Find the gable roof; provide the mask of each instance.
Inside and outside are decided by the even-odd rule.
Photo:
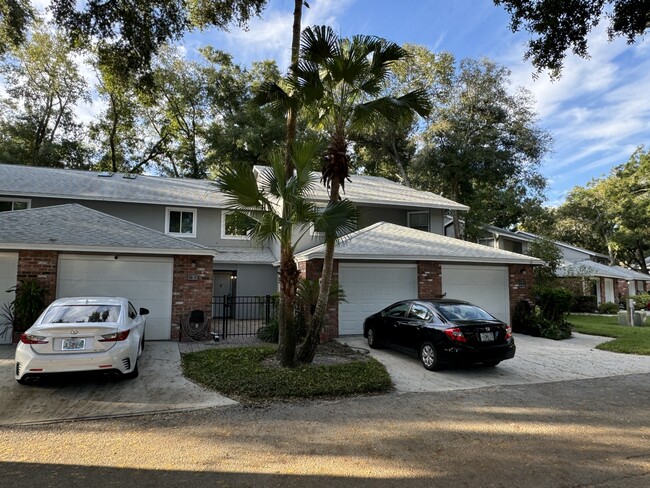
[[[138,175],[134,178],[126,177],[124,173],[116,173],[109,177],[101,177],[105,172],[59,169],[18,165],[0,164],[0,196],[5,195],[28,197],[62,198],[79,200],[112,201],[170,205],[225,208],[225,198],[211,180],[199,180],[187,178],[170,178],[158,176]]]
[[[21,249],[108,252],[118,252],[158,254],[214,255],[214,251],[203,246],[132,223],[77,204],[66,204],[54,206],[6,212],[0,212],[0,249]]]
[[[556,271],[556,275],[560,277],[601,277],[628,280],[630,279],[628,274],[623,270],[619,270],[614,267],[593,261],[589,259],[582,260],[584,261],[570,262],[566,262],[559,267]]]
[[[537,239],[529,236],[521,232],[515,232],[505,229],[490,225],[487,225],[482,228],[487,232],[493,234],[497,236],[503,236],[508,238],[514,240],[521,242],[533,242]]]
[[[650,281],[650,275],[632,269],[624,268],[620,266],[610,266],[618,271],[625,273],[628,276],[628,280]]]
[[[469,207],[433,193],[414,189],[382,177],[359,175],[350,175],[350,180],[345,185],[345,192],[341,192],[343,197],[347,198],[355,204],[359,204],[406,207],[414,207],[468,211]],[[311,198],[318,202],[329,202],[329,196],[323,184],[316,184]],[[264,166],[255,166],[254,168],[258,175],[270,169]],[[315,178],[320,182],[320,174],[314,171]]]
[[[421,260],[451,262],[464,262],[542,265],[542,261],[536,258],[516,253],[501,250],[474,243],[384,222],[379,222],[346,236],[336,245],[335,254],[336,259],[373,260]],[[323,257],[325,246],[321,244],[296,255],[296,260],[301,261]]]
[[[557,241],[553,241],[557,246],[572,250],[592,256],[604,259],[609,259],[609,256],[576,246],[571,245],[563,242]],[[527,232],[521,231],[517,231],[514,233],[523,236],[528,237],[534,240],[536,239],[540,239],[541,237],[535,234]]]

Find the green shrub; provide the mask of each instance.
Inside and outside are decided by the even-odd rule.
[[[618,304],[611,302],[606,302],[599,305],[598,308],[599,313],[604,314],[615,314],[619,311],[619,307]]]
[[[574,303],[574,298],[572,293],[562,288],[545,288],[538,291],[537,298],[537,304],[527,320],[522,332],[527,334],[556,340],[565,339],[571,336],[571,329],[566,318]]]
[[[625,298],[630,298],[634,300],[635,304],[635,310],[642,310],[647,308],[650,303],[650,294],[646,293],[642,293],[634,296],[627,297]],[[627,304],[627,299],[626,302]]]
[[[597,298],[595,295],[588,295],[584,296],[575,296],[573,304],[571,308],[571,312],[580,313],[593,313],[598,309]]]
[[[547,288],[539,291],[539,303],[543,317],[553,322],[562,322],[566,316],[570,311],[574,301],[573,295],[568,291],[562,288]]]

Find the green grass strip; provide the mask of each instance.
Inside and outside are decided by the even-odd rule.
[[[392,385],[390,377],[382,364],[374,359],[367,357],[341,364],[325,365],[306,365],[293,368],[285,368],[267,365],[277,352],[274,346],[250,347],[222,349],[212,349],[186,354],[182,358],[183,372],[188,378],[206,387],[217,391],[227,396],[233,396],[243,400],[274,400],[325,397],[336,397],[389,391]]]
[[[650,355],[650,327],[635,327],[618,325],[616,317],[581,316],[575,315],[571,315],[568,319],[576,332],[592,335],[615,338],[615,340],[600,344],[597,349],[620,353],[644,355]]]

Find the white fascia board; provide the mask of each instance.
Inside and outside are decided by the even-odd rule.
[[[351,255],[347,254],[342,256],[336,254],[336,251],[333,258],[342,261],[352,260],[359,261],[423,261],[450,262],[504,264],[527,264],[535,266],[540,266],[544,264],[541,260],[535,258],[523,259],[519,260],[515,259],[491,258],[452,256],[443,257],[431,255],[414,256],[392,255]],[[296,258],[296,262],[301,262],[308,261],[312,259],[320,259],[324,258],[324,253],[320,252],[314,252],[316,253],[304,254]]]

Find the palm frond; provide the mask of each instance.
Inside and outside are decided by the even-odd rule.
[[[226,204],[233,209],[262,207],[266,205],[266,200],[263,194],[258,187],[256,177],[251,167],[242,164],[227,167],[222,170],[216,183],[220,190],[226,197]]]
[[[318,215],[314,222],[314,229],[325,234],[325,240],[337,239],[356,230],[358,218],[358,211],[352,202],[347,199],[344,199],[334,203],[330,202]]]
[[[280,84],[273,82],[267,81],[260,84],[253,97],[253,102],[259,106],[267,106],[271,108],[271,110],[277,113],[284,113],[290,108],[295,108],[297,102],[295,98],[290,95]]]
[[[340,56],[340,45],[339,38],[330,26],[320,25],[322,26],[314,26],[305,28],[301,36],[301,58],[318,64],[329,58]]]

